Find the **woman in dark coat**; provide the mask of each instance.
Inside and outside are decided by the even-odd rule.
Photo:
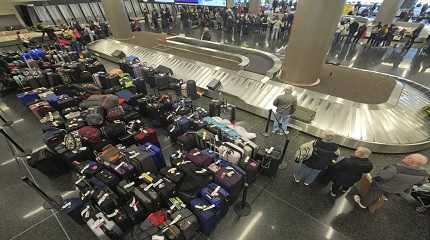
[[[334,164],[331,168],[330,174],[332,183],[333,182],[330,194],[334,197],[341,193],[345,192],[352,186],[361,179],[362,175],[368,173],[373,169],[373,165],[368,158],[372,152],[368,149],[363,147],[358,147],[352,156],[344,158]]]

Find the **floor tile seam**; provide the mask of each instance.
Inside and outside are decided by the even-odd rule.
[[[34,183],[38,186],[40,186],[34,175],[33,175],[31,171],[27,165],[28,164],[24,161],[21,160],[23,159],[15,158],[24,165],[24,167],[32,179]],[[56,221],[60,227],[63,233],[66,237],[68,240],[72,240],[71,239],[61,222],[60,222],[53,209],[50,209],[51,215],[52,213],[55,217]]]
[[[13,240],[21,236],[35,227],[36,227],[41,224],[45,222],[50,218],[54,216],[54,215],[51,211],[51,214],[43,219],[36,223],[35,223],[23,231],[15,235],[10,238],[9,239],[9,240]]]
[[[301,209],[297,207],[293,204],[284,199],[276,194],[266,189],[262,190],[276,199],[282,202],[303,214],[311,219],[318,224],[328,228],[333,228],[334,232],[335,231],[344,237],[348,239],[352,240],[355,239],[351,237],[346,235],[343,233],[336,230],[331,226],[321,221],[317,218],[308,213]]]

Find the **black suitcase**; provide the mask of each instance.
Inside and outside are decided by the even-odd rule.
[[[151,187],[145,184],[142,184],[134,189],[134,195],[142,204],[148,213],[153,212],[158,209],[160,201],[159,196]]]
[[[282,158],[282,151],[281,149],[277,147],[273,147],[273,149],[270,153],[266,150],[271,149],[271,147],[262,147],[258,150],[256,159],[260,162],[261,174],[271,177],[275,177],[277,173],[280,165],[282,161],[281,156]]]
[[[135,182],[129,182],[125,180],[123,180],[119,182],[116,188],[116,190],[118,194],[122,199],[126,200],[130,199],[133,195],[133,193],[135,186]]]
[[[106,214],[106,217],[110,220],[114,221],[121,229],[124,233],[126,231],[133,226],[132,221],[128,215],[127,214],[126,210],[125,210],[122,208],[115,208],[112,213],[110,213]]]
[[[182,180],[184,176],[184,173],[176,168],[174,167],[166,167],[162,169],[161,168],[160,173],[161,175],[169,179],[175,183],[177,184],[181,183]]]
[[[176,184],[170,180],[166,178],[161,178],[160,180],[155,183],[153,185],[155,189],[158,193],[159,194],[162,201],[167,204],[169,198],[174,196],[176,193]]]
[[[128,200],[124,206],[124,208],[133,223],[136,224],[141,222],[146,218],[148,214],[142,203],[143,202],[140,202],[138,198],[133,195],[133,196],[129,201]]]
[[[102,170],[95,174],[96,178],[97,178],[101,181],[108,186],[113,188],[114,189],[119,182],[120,180],[115,174],[106,169],[102,169]]]
[[[38,170],[49,177],[56,177],[61,175],[67,172],[68,168],[66,164],[61,160],[57,158],[54,154],[46,148],[43,148],[31,154],[31,158],[29,159],[28,160],[28,164],[32,167]]]
[[[197,234],[199,231],[199,223],[197,217],[188,209],[186,207],[175,212],[171,215],[171,218],[174,219],[179,218],[175,225],[178,226],[181,231],[181,234],[184,240],[189,240],[194,239],[194,238]]]
[[[193,100],[197,98],[198,97],[197,92],[197,86],[195,81],[193,80],[188,80],[187,83],[187,93],[188,97],[192,99]]]
[[[136,79],[135,80],[135,85],[137,93],[146,95],[148,93],[146,83],[146,81],[142,79],[138,78]]]
[[[221,115],[221,110],[222,102],[216,99],[213,100],[212,99],[209,105],[209,116],[212,117],[216,117]]]
[[[196,133],[188,132],[178,137],[177,138],[177,143],[183,151],[189,151],[194,148],[197,148],[198,146]]]
[[[97,192],[95,196],[95,201],[97,205],[102,211],[106,213],[110,213],[116,208],[119,206],[119,199],[117,195],[110,190],[106,188]]]

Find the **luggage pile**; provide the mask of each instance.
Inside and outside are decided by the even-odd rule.
[[[115,70],[110,74],[94,70],[92,77],[96,84],[74,84],[49,88],[38,88],[17,95],[19,100],[30,109],[41,122],[43,133],[43,140],[47,147],[30,160],[31,165],[48,175],[54,172],[52,168],[66,166],[76,171],[77,175],[76,187],[80,193],[80,198],[69,202],[68,213],[77,221],[84,222],[101,239],[115,239],[121,237],[125,239],[170,239],[192,239],[200,232],[207,234],[213,231],[234,201],[238,198],[245,184],[254,182],[263,165],[269,167],[273,149],[260,148],[254,142],[244,139],[232,129],[210,117],[207,110],[193,105],[193,101],[183,96],[179,90],[179,96],[158,95],[148,95],[146,88],[147,79],[133,79],[130,74]],[[179,150],[170,156],[170,163],[165,160],[157,134],[157,128],[165,130]],[[145,84],[138,88],[137,81],[141,81]],[[127,82],[132,82],[135,86],[130,86]]]
[[[96,57],[92,56],[86,52],[82,52],[81,56],[76,52],[68,49],[60,50],[52,49],[44,51],[46,50],[35,48],[19,54],[10,54],[6,57],[4,57],[8,62],[8,72],[10,73],[10,77],[14,80],[17,88],[25,90],[30,89],[34,89],[42,87],[49,88],[65,84],[78,84],[91,82],[91,75],[101,71],[105,71],[104,66],[98,61]]]

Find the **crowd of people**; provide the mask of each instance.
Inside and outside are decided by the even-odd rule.
[[[321,137],[301,145],[295,155],[296,168],[293,175],[294,183],[303,183],[306,187],[317,181],[327,183],[331,183],[330,196],[337,197],[347,192],[356,184],[358,190],[352,197],[360,208],[370,208],[379,202],[384,201],[386,197],[395,194],[402,194],[409,193],[414,186],[424,184],[429,182],[430,174],[423,168],[428,162],[427,157],[421,154],[411,154],[402,159],[400,163],[391,164],[385,167],[368,178],[373,169],[373,165],[370,157],[372,153],[370,149],[362,146],[357,147],[353,154],[349,156],[342,156],[340,150],[340,146],[334,142],[336,135],[333,131],[324,131],[321,135]],[[273,129],[273,133],[277,133],[281,128],[283,133],[288,133],[288,120],[295,111],[297,106],[297,99],[292,93],[292,89],[287,87],[282,95],[278,96],[273,103],[277,117]],[[364,191],[357,183],[360,181],[368,181],[369,187]],[[279,169],[284,169],[286,165],[284,162]]]

